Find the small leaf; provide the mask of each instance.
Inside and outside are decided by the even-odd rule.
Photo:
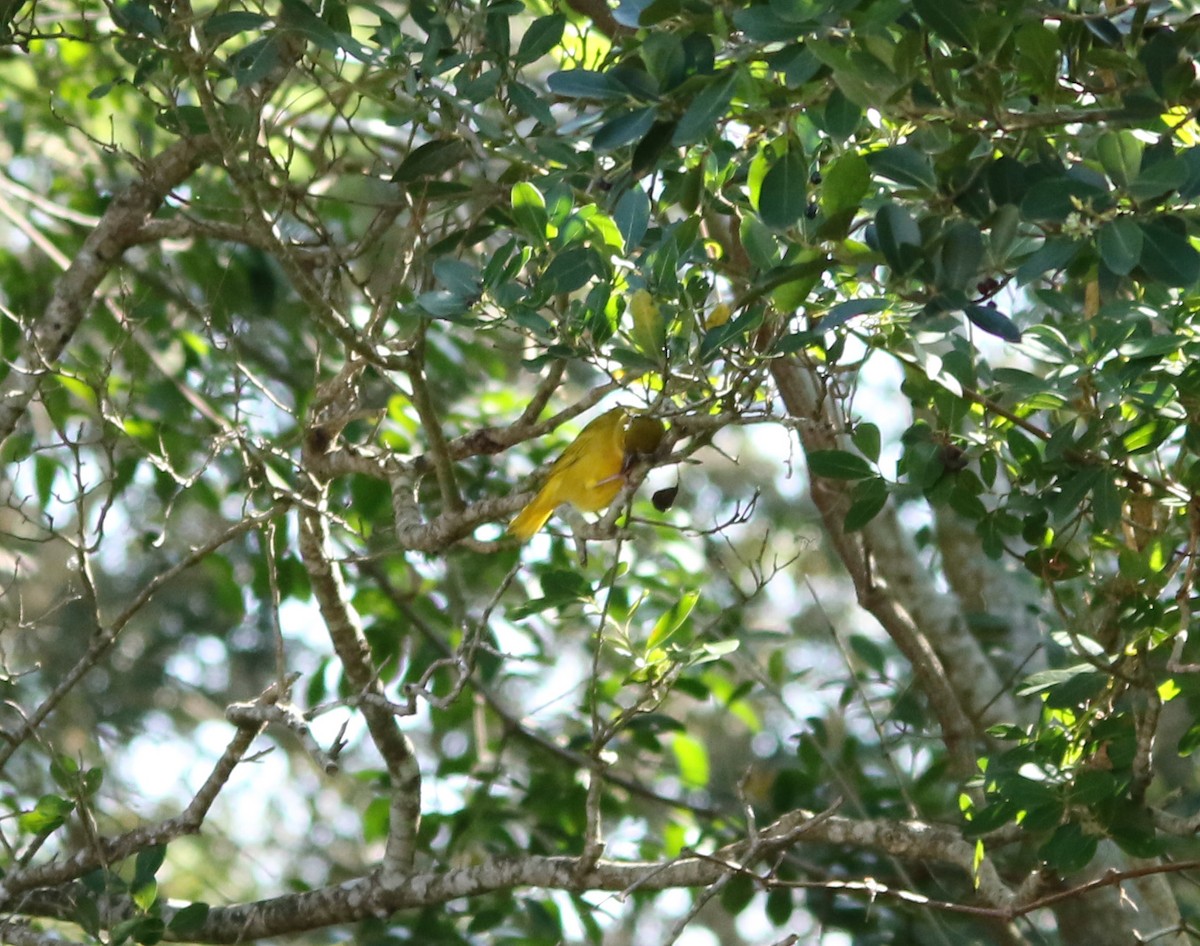
[[[659,647],[675,633],[687,619],[700,597],[700,591],[687,591],[669,610],[659,617],[646,644],[647,649]]]
[[[153,880],[157,872],[165,860],[166,850],[166,845],[159,844],[138,852],[135,862],[133,885],[136,886]]]
[[[43,795],[32,810],[21,814],[17,820],[21,829],[32,834],[39,834],[56,829],[64,823],[65,816],[75,809],[74,803],[62,797],[51,795]]]
[[[873,423],[864,422],[856,424],[851,438],[856,447],[870,462],[878,463],[881,451],[881,433],[879,427]]]

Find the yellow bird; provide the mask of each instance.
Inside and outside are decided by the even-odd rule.
[[[508,532],[525,542],[539,531],[559,505],[567,503],[584,512],[595,512],[603,509],[611,503],[624,484],[625,444],[629,414],[625,408],[614,408],[589,423],[552,466],[544,484],[536,495],[509,524]]]

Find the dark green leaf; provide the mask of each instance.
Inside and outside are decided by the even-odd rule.
[[[897,204],[888,203],[878,209],[875,219],[875,231],[879,249],[890,266],[898,273],[902,274],[911,270],[920,260],[920,250],[921,236],[918,225],[906,209]]]
[[[559,252],[552,260],[543,273],[543,279],[553,286],[553,292],[570,293],[582,287],[592,278],[598,274],[593,251],[587,247],[575,246]]]
[[[891,180],[902,185],[923,190],[931,190],[935,187],[936,181],[932,167],[927,157],[909,145],[895,145],[867,154],[867,161],[872,171],[877,175]]]
[[[875,476],[874,471],[862,456],[843,450],[831,449],[815,451],[808,454],[808,464],[810,472],[814,475],[833,479],[854,480]]]
[[[756,885],[749,875],[745,873],[734,874],[732,879],[721,892],[720,901],[722,906],[731,916],[735,916],[747,907],[753,898],[756,891]]]
[[[138,852],[135,861],[135,866],[132,886],[137,887],[153,880],[165,859],[166,851],[166,845],[160,844]]]
[[[1142,269],[1152,278],[1169,286],[1190,287],[1200,279],[1200,253],[1191,246],[1182,223],[1176,217],[1139,223],[1144,239],[1140,263]]]
[[[1158,161],[1141,170],[1127,188],[1131,196],[1139,202],[1151,202],[1183,187],[1189,178],[1189,167],[1186,161],[1176,156],[1170,159]]]
[[[629,94],[623,84],[608,74],[584,69],[573,69],[552,73],[547,79],[547,85],[551,92],[562,97],[607,100],[623,99]]]
[[[996,307],[975,304],[971,304],[965,307],[964,312],[969,320],[981,330],[1010,342],[1016,343],[1021,341],[1022,335],[1021,331],[1013,321]]]
[[[529,26],[522,38],[515,59],[515,65],[520,66],[531,63],[550,52],[560,43],[566,23],[565,15],[555,13],[537,18]]]
[[[618,201],[613,214],[613,218],[624,240],[626,253],[632,253],[640,244],[646,233],[649,221],[650,201],[646,194],[639,186],[635,185],[625,192]]]
[[[864,527],[878,515],[886,505],[889,497],[889,491],[886,481],[877,476],[871,476],[856,483],[851,493],[851,504],[844,519],[843,528],[848,532],[854,532]]]
[[[852,435],[852,439],[857,449],[872,463],[877,463],[881,453],[882,442],[880,428],[873,423],[863,422],[855,425]]]
[[[912,7],[933,33],[950,44],[970,48],[974,46],[974,41],[971,35],[978,12],[976,7],[967,5],[959,0],[913,0]]]
[[[524,115],[534,119],[546,127],[552,127],[554,123],[554,117],[548,103],[529,87],[518,82],[512,80],[508,86],[508,93],[511,103]]]
[[[1084,833],[1078,824],[1071,822],[1057,828],[1052,836],[1039,850],[1039,856],[1053,869],[1063,874],[1074,873],[1081,870],[1089,864],[1096,853],[1098,838]]]
[[[939,252],[940,268],[937,286],[944,291],[968,289],[976,283],[983,257],[984,250],[982,236],[977,226],[967,221],[956,221],[945,232]]]
[[[885,299],[852,299],[839,303],[822,315],[818,324],[821,330],[827,330],[838,327],[858,315],[879,312],[886,310],[890,303]]]
[[[655,122],[655,112],[653,108],[646,107],[623,113],[605,123],[596,133],[593,140],[593,147],[598,152],[610,151],[640,139],[648,132]]]
[[[214,15],[204,20],[202,30],[206,39],[220,43],[231,36],[241,32],[260,29],[270,22],[270,18],[262,14],[246,11],[236,11]]]
[[[459,165],[470,153],[469,146],[461,138],[440,139],[423,144],[412,151],[405,157],[392,177],[393,182],[405,183],[424,178],[437,176]]]
[[[1053,237],[1048,239],[1018,267],[1016,275],[1018,284],[1023,285],[1047,272],[1060,270],[1073,260],[1081,248],[1082,244],[1069,237]]]
[[[806,161],[799,149],[790,151],[772,165],[763,178],[759,198],[759,214],[765,224],[776,230],[788,229],[796,223],[803,214],[807,205],[806,191],[808,174]]]
[[[1102,225],[1097,235],[1097,246],[1104,264],[1115,274],[1123,276],[1128,275],[1140,262],[1143,245],[1143,231],[1133,219],[1125,217],[1108,221]]]
[[[674,146],[684,146],[692,144],[712,134],[718,129],[720,120],[725,116],[732,98],[737,75],[736,69],[727,69],[712,80],[691,102],[675,126],[671,141]]]

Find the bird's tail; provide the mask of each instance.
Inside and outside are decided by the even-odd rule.
[[[542,528],[553,512],[555,507],[553,500],[547,495],[547,491],[543,489],[530,501],[510,523],[507,531],[522,541],[527,541]]]

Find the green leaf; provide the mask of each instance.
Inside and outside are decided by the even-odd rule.
[[[640,246],[648,228],[650,213],[650,200],[643,189],[635,184],[620,197],[613,213],[613,218],[623,239],[626,253],[631,253]]]
[[[821,185],[819,201],[822,210],[829,216],[844,211],[857,209],[870,189],[870,172],[866,159],[856,152],[850,152],[831,162],[824,170],[824,178]]]
[[[871,298],[873,299],[849,299],[834,306],[821,316],[818,325],[823,332],[841,326],[851,319],[859,315],[885,311],[891,305],[887,299]]]
[[[770,167],[763,179],[759,197],[758,212],[764,223],[776,230],[788,229],[796,223],[804,213],[807,203],[806,189],[807,183],[807,164],[803,154],[797,149],[790,151]]]
[[[553,287],[552,292],[569,293],[581,288],[598,273],[595,265],[596,261],[594,251],[585,246],[573,246],[558,253],[546,268],[542,278]]]
[[[1138,174],[1141,164],[1144,144],[1131,130],[1121,130],[1102,134],[1096,144],[1097,155],[1106,174],[1117,186],[1127,187]]]
[[[940,269],[937,287],[945,291],[966,289],[976,283],[983,257],[983,242],[981,232],[977,226],[966,221],[956,221],[945,232],[939,252]]]
[[[971,49],[975,44],[971,32],[978,14],[977,9],[958,0],[912,0],[912,7],[931,32],[951,45]]]
[[[1051,237],[1021,263],[1016,272],[1017,283],[1022,286],[1049,271],[1057,271],[1063,268],[1073,260],[1083,245],[1070,237]]]
[[[228,64],[236,79],[239,90],[260,82],[281,64],[281,45],[285,41],[281,34],[274,32],[245,46],[230,57]]]
[[[881,433],[879,427],[873,423],[863,422],[855,425],[852,435],[852,439],[857,449],[872,463],[877,463],[880,457],[881,449]]]
[[[1122,217],[1103,223],[1097,235],[1097,247],[1105,266],[1115,274],[1122,276],[1128,275],[1140,262],[1144,239],[1142,230],[1132,218]]]
[[[75,804],[68,799],[53,795],[43,795],[32,810],[22,813],[17,820],[21,829],[32,834],[39,834],[56,829],[64,823],[65,816],[75,809]]]
[[[868,153],[866,159],[873,173],[902,185],[916,188],[920,190],[933,190],[936,184],[936,180],[932,166],[926,156],[909,145],[897,145]]]
[[[515,218],[518,224],[528,235],[541,239],[545,238],[548,220],[545,199],[537,187],[527,181],[522,181],[513,186],[511,193],[511,201]]]
[[[247,11],[236,11],[214,15],[203,21],[202,33],[206,39],[219,43],[238,33],[253,30],[261,29],[271,22],[268,16]]]
[[[659,647],[675,633],[687,619],[700,597],[700,591],[696,590],[684,593],[674,605],[658,618],[646,645],[647,649]]]
[[[814,451],[808,454],[808,467],[812,475],[833,479],[853,480],[876,476],[873,470],[864,457],[844,450],[831,449]]]
[[[393,182],[407,183],[421,179],[437,176],[461,164],[470,155],[470,149],[466,142],[459,138],[450,138],[431,141],[421,145],[412,151],[405,157],[392,177]]]
[[[1152,202],[1182,188],[1188,180],[1190,171],[1188,163],[1180,158],[1175,157],[1165,160],[1157,161],[1142,169],[1126,188],[1134,199],[1142,203]]]
[[[836,141],[847,141],[857,130],[862,118],[862,109],[845,95],[840,88],[835,87],[826,102],[821,114],[825,131]],[[849,158],[862,158],[854,152],[850,152],[842,160]],[[827,183],[830,175],[826,174]]]
[[[851,494],[851,504],[844,518],[843,527],[848,533],[860,530],[876,517],[885,507],[889,497],[889,491],[887,483],[882,477],[872,476],[856,483]]]
[[[1021,330],[1011,319],[994,306],[987,305],[969,304],[963,310],[969,321],[983,331],[1012,343],[1019,343],[1022,338]]]
[[[547,85],[551,92],[561,97],[606,100],[615,100],[627,98],[628,93],[626,87],[619,81],[607,73],[584,69],[573,69],[552,73],[547,79]]]
[[[508,94],[511,104],[515,107],[524,115],[534,119],[547,128],[552,127],[555,123],[553,114],[548,103],[530,87],[514,80],[508,84]]]
[[[742,216],[739,232],[741,242],[752,264],[760,271],[770,270],[778,264],[780,257],[779,241],[770,229],[760,219],[757,215],[747,214]]]
[[[710,776],[710,767],[707,749],[701,741],[686,733],[676,731],[671,738],[671,745],[682,782],[689,788],[703,788],[708,785]]]
[[[1142,269],[1152,278],[1168,286],[1189,287],[1195,284],[1200,277],[1200,253],[1189,243],[1183,223],[1173,216],[1138,224],[1144,239],[1140,263]]]
[[[690,145],[714,133],[728,111],[737,78],[737,70],[727,69],[712,80],[690,103],[675,127],[671,139],[671,145],[678,147]]]
[[[152,881],[166,858],[166,845],[159,844],[138,852],[135,861],[134,877],[132,883],[135,886]]]
[[[646,107],[622,113],[611,119],[598,129],[593,139],[593,148],[601,153],[613,150],[643,138],[655,123],[656,112],[654,108]]]
[[[765,907],[765,913],[770,922],[777,928],[782,928],[790,921],[796,905],[796,901],[791,890],[784,887],[775,887],[768,892]]]
[[[158,898],[158,891],[157,882],[152,878],[140,884],[131,884],[130,893],[134,903],[141,911],[146,912],[153,906]]]
[[[720,901],[722,908],[731,916],[736,916],[744,910],[751,902],[758,889],[756,882],[748,872],[739,872],[733,875],[732,879],[721,892]]]
[[[515,65],[522,66],[531,63],[552,51],[561,41],[567,18],[561,14],[551,14],[534,19],[521,39],[515,58]]]
[[[39,502],[44,506],[48,506],[51,500],[54,481],[61,467],[59,461],[52,457],[44,454],[37,454],[34,459],[35,485]]]
[[[920,252],[921,236],[918,225],[906,209],[895,203],[888,203],[878,209],[875,219],[875,232],[880,252],[891,267],[899,274],[907,273],[919,263],[921,256]]]

